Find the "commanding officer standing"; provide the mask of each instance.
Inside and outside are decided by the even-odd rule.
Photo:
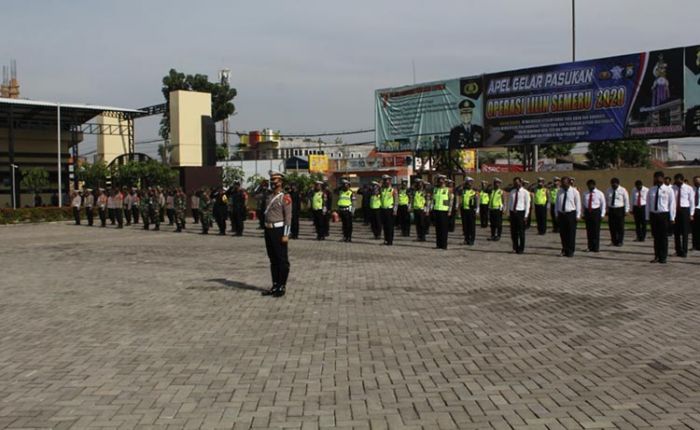
[[[622,246],[624,241],[624,228],[625,214],[630,211],[629,195],[626,189],[620,186],[620,182],[618,178],[612,178],[610,183],[611,187],[607,190],[606,195],[609,228],[610,232],[612,245],[618,247]]]
[[[643,185],[641,180],[635,180],[635,186],[632,191],[632,195],[631,204],[633,205],[632,210],[635,223],[635,227],[636,237],[635,241],[640,242],[644,242],[646,237],[647,229],[645,212],[646,213],[647,198],[649,189]]]
[[[479,205],[477,203],[477,193],[473,188],[473,178],[467,176],[465,179],[461,194],[459,195],[458,202],[458,207],[460,208],[464,240],[464,244],[471,246],[473,245],[475,240],[476,218],[479,209]]]
[[[606,212],[606,199],[602,192],[596,188],[596,182],[592,179],[587,181],[588,190],[583,194],[584,216],[586,226],[587,238],[587,252],[599,252],[600,236],[600,226],[602,217],[604,217]]]
[[[505,206],[503,199],[503,190],[500,188],[502,183],[501,178],[495,178],[493,182],[493,187],[490,193],[489,200],[489,215],[491,227],[491,235],[490,240],[495,241],[499,241],[502,233],[502,217]]]
[[[552,230],[555,234],[559,232],[558,211],[556,207],[556,203],[558,194],[561,184],[560,178],[555,176],[549,190],[550,213],[552,221]]]
[[[351,242],[352,240],[354,206],[355,196],[353,192],[350,188],[350,181],[346,179],[341,179],[341,188],[337,190],[338,196],[337,207],[338,205],[339,214],[342,222],[343,240],[345,242]]]
[[[525,227],[527,218],[529,217],[531,204],[530,192],[523,185],[521,178],[517,177],[513,179],[513,188],[510,193],[509,204],[509,211],[511,235],[513,250],[516,254],[520,254],[524,253],[525,241]]]
[[[547,228],[547,210],[548,196],[549,192],[545,186],[545,179],[539,176],[534,193],[534,203],[535,213],[538,235],[545,235]]]
[[[311,196],[311,205],[313,221],[316,232],[316,239],[320,241],[325,239],[325,226],[324,228],[326,205],[325,201],[326,195],[322,189],[323,181],[316,181]]]
[[[285,295],[290,266],[288,258],[288,238],[291,230],[292,202],[290,195],[283,192],[283,183],[284,175],[276,171],[270,171],[270,181],[273,191],[267,195],[264,213],[266,222],[264,235],[267,253],[269,258],[273,284],[271,288],[261,293],[266,296],[281,297]]]
[[[676,207],[673,189],[664,183],[664,174],[661,170],[654,173],[654,187],[650,188],[647,198],[646,213],[646,219],[651,223],[651,231],[654,241],[654,259],[649,262],[664,264],[667,262],[668,247],[668,226],[674,222],[676,214]]]
[[[693,184],[695,193],[694,196],[694,215],[692,223],[692,240],[693,250],[700,251],[700,176],[695,176],[693,179]]]
[[[414,191],[411,197],[411,205],[413,212],[417,238],[416,241],[421,242],[425,242],[426,238],[426,227],[429,222],[427,198],[422,179],[416,178],[414,181]]]
[[[558,218],[562,248],[561,256],[572,257],[574,256],[576,240],[576,230],[577,222],[581,216],[581,200],[580,193],[571,184],[571,179],[568,177],[564,177],[561,182],[561,186],[555,201]]]
[[[402,179],[398,194],[398,212],[397,210],[398,221],[401,231],[402,236],[406,237],[410,236],[410,228],[411,224],[410,219],[410,211],[409,207],[411,190],[408,187],[408,179]]]
[[[436,248],[446,250],[448,242],[449,217],[451,214],[453,196],[446,184],[446,177],[440,173],[437,177],[437,184],[433,191],[433,203],[432,207],[436,233]]]
[[[392,177],[386,174],[381,177],[383,183],[380,190],[381,212],[381,222],[384,235],[384,244],[388,246],[393,245],[394,231],[394,218],[397,214],[398,204],[398,194],[396,190],[392,185]]]
[[[479,199],[480,203],[479,212],[480,222],[481,228],[487,228],[489,221],[489,201],[488,182],[482,179],[481,186],[479,192]]]
[[[674,227],[674,238],[676,255],[683,258],[687,257],[688,249],[688,240],[691,220],[694,218],[695,204],[695,194],[693,188],[684,182],[684,177],[680,172],[674,176],[674,184],[673,188],[676,208],[675,222]]]
[[[93,226],[94,213],[93,210],[95,198],[94,197],[93,190],[88,188],[86,191],[83,201],[85,208],[87,221],[89,226]]]

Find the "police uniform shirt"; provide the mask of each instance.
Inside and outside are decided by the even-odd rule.
[[[643,185],[640,191],[637,187],[633,187],[632,194],[631,204],[636,207],[646,206],[647,202],[647,197],[649,189]]]
[[[607,205],[610,208],[624,208],[625,212],[629,212],[630,208],[629,195],[626,189],[620,186],[616,189],[609,187],[606,193]]]
[[[680,195],[680,208],[690,208],[690,216],[694,216],[695,204],[694,205],[695,194],[693,188],[687,184],[683,184],[679,187],[675,185],[673,186],[674,196],[674,205],[678,206],[679,193]]]
[[[582,208],[581,203],[581,197],[579,191],[572,187],[566,189],[562,187],[559,190],[556,201],[556,209],[557,213],[566,213],[575,212],[578,219],[581,215]]]
[[[590,210],[601,209],[601,217],[604,217],[606,212],[606,199],[604,195],[601,191],[595,188],[591,191],[584,192],[582,203],[585,210]]]
[[[525,211],[524,217],[526,218],[529,216],[530,206],[531,208],[530,199],[530,194],[528,190],[523,187],[521,187],[511,190],[508,203],[509,211]],[[516,194],[517,196],[517,207],[513,207],[516,202]]]
[[[292,201],[290,195],[282,192],[278,193],[269,193],[265,201],[265,220],[266,226],[271,226],[282,222],[284,229],[283,236],[288,236],[290,232],[292,219]]]
[[[647,196],[648,203],[646,206],[646,219],[649,220],[651,213],[669,213],[671,221],[675,221],[676,210],[676,206],[674,198],[675,194],[671,186],[665,185],[651,187]]]

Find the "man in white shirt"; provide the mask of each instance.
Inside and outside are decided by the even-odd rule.
[[[635,180],[635,186],[632,191],[632,197],[631,201],[633,217],[634,216],[636,237],[635,241],[640,242],[644,242],[647,234],[647,227],[645,213],[646,211],[647,197],[649,189],[643,185],[641,180]]]
[[[606,198],[608,218],[609,228],[612,245],[618,247],[622,246],[624,241],[624,230],[625,214],[630,211],[629,195],[626,189],[620,186],[620,182],[618,178],[612,178],[610,182],[611,186],[606,193]]]
[[[602,192],[596,188],[596,182],[592,179],[587,181],[588,190],[584,193],[582,202],[583,206],[583,215],[586,225],[588,252],[599,252],[600,240],[600,229],[601,219],[605,216],[606,210],[606,199]]]
[[[198,225],[200,216],[199,209],[200,197],[198,193],[198,192],[196,192],[192,194],[191,199],[191,205],[192,215],[194,220],[193,223]]]
[[[80,225],[80,210],[81,206],[82,198],[79,192],[73,192],[71,195],[71,203],[73,215],[74,215],[75,225]]]
[[[694,196],[694,214],[692,222],[692,249],[696,251],[700,251],[700,176],[696,176],[693,178]]]
[[[654,258],[650,263],[658,263],[665,264],[667,261],[668,249],[668,237],[667,233],[669,224],[674,223],[676,206],[674,203],[674,190],[669,186],[664,184],[664,173],[660,171],[654,174],[654,187],[650,188],[647,198],[646,213],[646,219],[650,222],[652,235],[654,239]]]
[[[676,215],[674,227],[674,238],[676,255],[683,258],[687,257],[688,249],[688,241],[690,230],[690,223],[694,216],[695,204],[694,206],[695,193],[692,187],[685,183],[683,174],[679,173],[674,176],[674,186],[673,186],[676,209]]]
[[[93,208],[95,200],[94,195],[92,189],[89,188],[85,190],[83,204],[85,208],[86,218],[87,218],[88,226],[93,226],[94,219],[94,215]]]
[[[521,178],[517,177],[513,179],[513,188],[510,193],[508,204],[509,208],[511,236],[512,241],[513,251],[518,254],[524,253],[526,220],[529,216],[531,201],[529,191],[523,185]]]
[[[560,235],[562,246],[562,256],[570,257],[574,256],[576,236],[576,228],[577,222],[580,218],[582,209],[581,202],[581,197],[579,193],[571,184],[571,177],[562,177],[561,187],[557,195],[556,204],[556,208],[558,216]]]

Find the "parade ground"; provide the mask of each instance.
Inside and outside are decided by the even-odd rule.
[[[425,244],[397,236],[392,248],[370,238],[369,229],[356,222],[353,243],[340,243],[339,225],[333,224],[329,240],[314,241],[310,222],[302,222],[302,239],[290,242],[291,273],[286,297],[264,297],[259,293],[271,285],[262,233],[249,221],[244,237],[201,235],[191,223],[182,235],[163,225],[161,232],[70,225],[64,222],[0,227],[0,428],[267,428],[584,429],[599,428],[700,429],[700,251],[691,252],[688,258],[670,257],[667,265],[648,264],[653,257],[651,238],[637,244],[628,230],[624,247],[610,247],[607,231],[601,232],[601,253],[585,254],[585,232],[579,228],[576,257],[560,258],[559,235],[538,236],[530,228],[524,255],[512,254],[507,225],[501,242],[486,242],[486,230],[478,228],[476,246],[464,247],[457,227],[447,251],[435,250],[433,231]]]

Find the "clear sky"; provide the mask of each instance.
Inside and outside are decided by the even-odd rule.
[[[418,82],[567,61],[571,58],[571,0],[361,0],[345,1],[327,0],[243,1],[123,0],[119,1],[81,0],[2,1],[0,63],[9,64],[10,57],[17,59],[22,96],[32,99],[114,105],[135,108],[162,102],[161,79],[171,67],[187,73],[204,73],[215,79],[219,68],[232,69],[232,85],[240,92],[235,102],[238,114],[231,119],[232,130],[272,128],[292,133],[371,128],[374,122],[373,93],[374,89],[413,83],[412,60],[415,64]],[[700,43],[700,0],[577,0],[577,59],[583,59]],[[155,121],[137,121],[137,142],[157,137]],[[144,152],[154,152],[153,145]]]

